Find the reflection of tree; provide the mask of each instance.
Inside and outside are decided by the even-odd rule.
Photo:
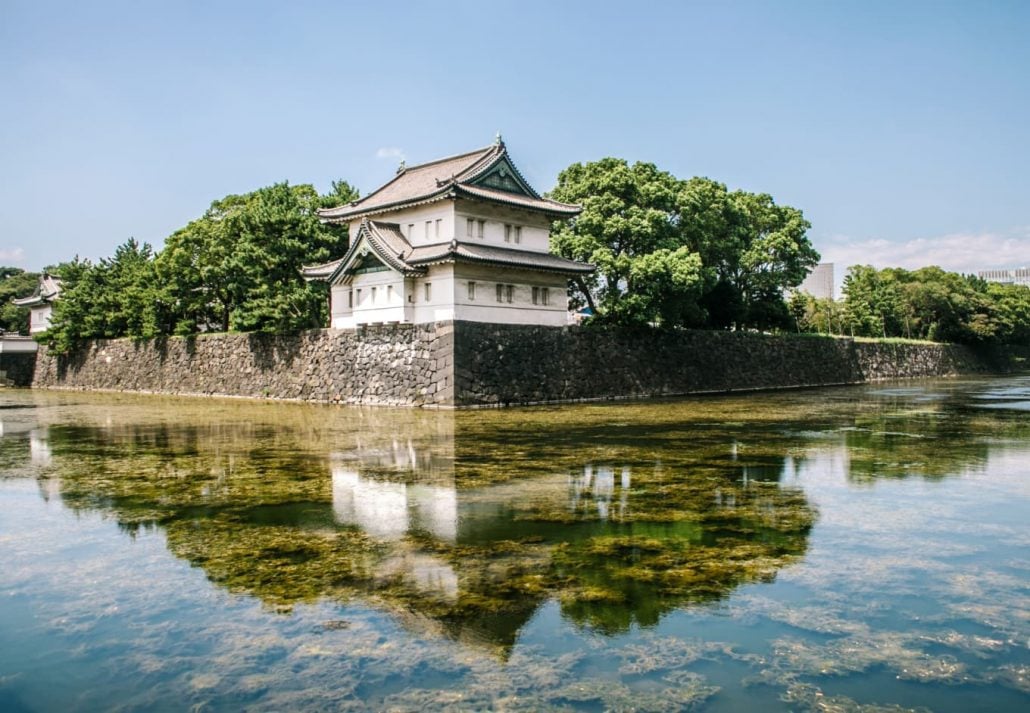
[[[432,420],[427,430],[409,419],[404,433],[381,419],[349,433],[332,421],[321,431],[309,422],[240,418],[246,414],[234,409],[232,417],[133,423],[131,418],[49,426],[49,445],[59,473],[61,498],[70,508],[110,513],[129,531],[142,526],[163,528],[170,552],[203,569],[211,581],[233,592],[255,596],[276,610],[325,598],[366,601],[390,610],[407,624],[507,651],[542,600],[557,597],[565,615],[582,625],[613,634],[635,623],[648,626],[676,607],[723,598],[742,583],[764,579],[803,554],[814,515],[800,492],[779,487],[775,471],[783,469],[783,457],[754,450],[749,456],[709,443],[700,454],[630,446],[620,452],[612,439],[554,459],[551,441],[562,437],[552,429],[536,427],[536,448],[519,438],[510,448],[497,443],[475,463],[491,472],[491,477],[459,479],[470,467],[448,431]],[[636,465],[613,465],[601,458],[615,453]],[[595,459],[584,467],[583,454]]]
[[[992,449],[1005,440],[1025,440],[1030,434],[1030,421],[1020,413],[988,412],[976,394],[959,393],[948,399],[926,402],[901,397],[885,398],[872,403],[855,417],[851,425],[841,431],[849,462],[848,472],[850,480],[864,482],[884,478],[901,478],[913,476],[937,479],[983,470]]]

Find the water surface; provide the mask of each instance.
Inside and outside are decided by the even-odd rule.
[[[0,392],[0,706],[6,711],[159,710],[859,710],[1016,711],[1030,706],[1030,378],[1012,377],[666,401],[455,413],[66,393]]]

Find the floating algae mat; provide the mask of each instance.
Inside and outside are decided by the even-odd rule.
[[[1022,407],[1030,378],[1008,377],[651,402],[467,412],[427,412],[194,399],[6,391],[0,397],[0,711],[178,710],[939,711],[1030,710],[1030,420]]]

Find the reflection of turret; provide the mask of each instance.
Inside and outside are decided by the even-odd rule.
[[[340,465],[333,465],[331,470],[333,507],[336,518],[342,524],[358,526],[371,536],[382,539],[398,539],[414,530],[421,530],[442,541],[454,542],[457,535],[457,492],[455,488],[413,483],[382,481],[364,477],[357,472]]]
[[[33,465],[42,466],[47,466],[51,464],[52,458],[52,453],[48,438],[48,432],[46,428],[39,428],[30,431],[30,460]]]
[[[617,487],[614,467],[607,465],[595,466],[587,464],[580,475],[569,478],[571,507],[574,512],[592,503],[596,508],[597,517],[602,520],[607,520],[613,503],[618,509],[614,515],[621,519],[626,516],[626,509],[631,480],[631,472],[629,467],[621,467]],[[619,492],[618,502],[614,503],[616,490]]]
[[[774,477],[752,477],[741,468],[782,465],[785,456],[776,444],[759,454],[744,448],[738,461],[727,460],[725,434],[715,434],[719,447],[694,450],[681,435],[666,444],[661,426],[670,409],[620,410],[617,431],[580,410],[420,414],[280,405],[162,400],[162,410],[150,409],[140,398],[98,397],[65,423],[55,408],[46,439],[61,482],[61,499],[67,507],[111,513],[128,533],[142,524],[163,530],[171,552],[203,570],[213,583],[281,608],[328,597],[342,601],[361,600],[391,612],[407,625],[507,652],[542,602],[557,599],[564,617],[606,634],[655,623],[671,609],[725,597],[742,583],[766,580],[803,553],[814,514],[800,491],[781,487]],[[690,423],[669,430],[682,434]]]

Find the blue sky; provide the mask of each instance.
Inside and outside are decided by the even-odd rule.
[[[202,213],[213,199],[285,180],[326,189],[333,178],[344,178],[366,193],[391,176],[401,155],[411,164],[489,144],[499,129],[523,172],[539,190],[548,190],[568,164],[611,156],[652,162],[682,178],[702,174],[804,209],[816,247],[839,267],[857,262],[970,270],[1030,264],[1030,2],[586,2],[191,2],[59,3],[0,0],[0,262],[34,269],[75,256],[102,258],[130,236],[160,246],[167,235]]]

